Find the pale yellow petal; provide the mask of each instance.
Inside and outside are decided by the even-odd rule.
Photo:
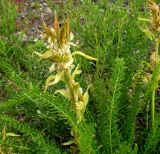
[[[16,137],[21,136],[14,133],[6,133],[6,136],[8,136]]]
[[[75,43],[71,42],[69,42],[69,46],[70,45],[75,47],[77,45]]]
[[[97,59],[90,56],[80,51],[76,51],[72,53],[73,57],[75,55],[80,55],[90,60],[94,60],[97,61]]]
[[[55,94],[58,93],[59,93],[65,97],[66,99],[71,100],[71,96],[69,90],[65,89],[60,89],[62,90],[57,90],[56,89]]]
[[[69,58],[71,59],[65,63],[64,62],[64,66],[63,64],[64,68],[66,68],[70,67],[73,63],[74,59],[73,58]]]
[[[80,91],[80,87],[79,83],[76,83],[73,88],[74,88],[74,94],[75,100],[77,103],[79,96]]]
[[[80,111],[84,108],[84,103],[82,101],[78,101],[76,104],[76,108],[79,112]]]
[[[46,91],[49,85],[49,83],[55,80],[55,75],[52,75],[50,76],[46,79],[44,91]]]
[[[93,85],[89,85],[85,93],[84,94],[84,100],[85,108],[87,106],[89,98],[88,92],[89,88]]]
[[[49,86],[52,85],[59,83],[58,82],[63,80],[64,76],[64,72],[63,71],[55,75],[54,81],[52,81],[48,84]]]
[[[49,71],[50,73],[55,71],[56,69],[56,64],[55,63],[53,64],[49,67]]]
[[[46,58],[51,58],[53,55],[53,51],[50,50],[46,51],[46,52],[42,54],[38,52],[33,52],[33,54],[35,54],[39,56],[41,58],[48,59]]]
[[[79,70],[79,63],[73,72],[72,75],[72,76],[74,80],[75,76],[80,74],[81,72],[81,70]]]
[[[71,31],[70,36],[70,41],[72,41],[74,37],[73,33]]]
[[[66,142],[61,145],[70,145],[75,143],[75,141],[73,140]]]
[[[46,79],[44,91],[46,91],[48,87],[49,86],[57,84],[59,81],[63,80],[64,76],[64,71],[61,72],[55,75],[51,75]]]
[[[81,121],[83,117],[83,113],[84,103],[82,101],[78,101],[76,104],[76,113],[77,117],[79,120],[80,121]]]

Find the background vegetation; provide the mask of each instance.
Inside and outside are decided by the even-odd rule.
[[[89,91],[89,102],[85,114],[86,124],[79,125],[80,139],[80,148],[78,152],[74,145],[64,146],[63,143],[73,139],[70,131],[72,126],[77,126],[75,113],[67,101],[60,95],[53,96],[53,91],[63,85],[59,84],[50,88],[48,92],[43,93],[44,83],[47,76],[49,63],[40,61],[31,53],[34,51],[42,52],[46,50],[44,43],[40,40],[35,43],[30,43],[24,44],[20,36],[15,35],[16,29],[17,6],[8,0],[1,0],[0,3],[0,129],[3,133],[0,133],[0,153],[12,153],[29,154],[33,153],[44,154],[74,153],[89,154],[156,154],[160,153],[160,112],[159,89],[157,89],[155,103],[155,126],[154,131],[151,126],[151,98],[152,80],[148,84],[143,82],[143,78],[146,70],[145,69],[150,60],[150,54],[154,44],[144,34],[140,28],[142,24],[137,17],[149,17],[149,11],[146,0],[135,0],[129,2],[121,0],[102,0],[97,2],[93,2],[89,0],[79,1],[68,1],[62,4],[57,5],[50,0],[48,2],[53,10],[56,10],[62,22],[68,13],[70,18],[71,29],[75,36],[74,41],[80,43],[72,50],[79,50],[98,59],[98,62],[89,62],[85,59],[81,58],[76,59],[76,63],[81,65],[82,74],[77,79],[85,90],[87,84],[94,83]],[[160,69],[159,64],[152,74],[159,74]],[[13,133],[10,135],[4,137],[5,133]]]

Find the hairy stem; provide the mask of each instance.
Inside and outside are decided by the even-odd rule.
[[[74,112],[76,113],[76,98],[74,94],[73,83],[74,82],[75,82],[73,78],[72,77],[71,72],[68,70],[65,71],[66,77],[66,83],[69,89],[71,95],[71,99],[73,100],[71,100]],[[73,127],[72,130],[74,138],[75,143],[78,149],[79,149],[79,140],[78,137],[79,139],[78,131],[78,127],[74,128],[76,127]]]

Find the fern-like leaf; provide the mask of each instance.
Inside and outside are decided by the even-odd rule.
[[[0,118],[2,127],[5,124],[10,125],[14,130],[18,130],[21,134],[24,134],[19,138],[23,138],[23,135],[26,139],[26,135],[28,139],[29,139],[37,145],[35,149],[28,149],[35,153],[36,152],[44,154],[50,154],[54,152],[56,154],[61,154],[60,150],[59,149],[54,143],[55,142],[50,143],[52,142],[47,141],[47,138],[45,141],[45,138],[36,130],[31,129],[27,124],[23,124],[19,122],[14,119],[7,116],[1,115]]]
[[[122,82],[124,78],[124,72],[125,68],[123,59],[117,58],[115,61],[113,68],[112,73],[111,79],[109,81],[109,85],[106,85],[105,81],[103,81],[99,83],[97,83],[96,88],[97,96],[95,96],[97,100],[98,104],[98,110],[99,112],[97,121],[98,123],[99,132],[100,144],[102,144],[102,149],[104,153],[109,153],[111,154],[113,151],[113,147],[115,151],[117,147],[120,140],[120,135],[118,132],[118,128],[117,123],[119,107],[119,99],[121,95]],[[110,87],[109,88],[107,91],[106,86]],[[99,90],[102,93],[98,93]],[[111,139],[114,138],[114,140]]]

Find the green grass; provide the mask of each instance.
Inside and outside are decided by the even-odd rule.
[[[12,132],[21,136],[19,137],[8,137],[4,144],[2,140],[2,135],[0,132],[0,146],[3,152],[7,153],[7,150],[13,153],[30,154],[34,153],[47,154],[71,153],[90,154],[160,154],[160,112],[158,91],[156,94],[155,105],[155,129],[152,131],[151,103],[151,99],[153,84],[159,73],[159,65],[153,72],[153,78],[146,86],[143,82],[143,78],[147,63],[149,63],[150,49],[152,43],[139,28],[143,25],[138,21],[138,17],[144,17],[149,15],[146,0],[133,1],[124,7],[123,0],[119,0],[115,3],[108,0],[103,0],[99,2],[92,2],[89,0],[70,2],[63,5],[56,5],[47,0],[52,8],[57,10],[57,14],[64,19],[66,14],[70,16],[71,31],[75,34],[74,42],[78,41],[80,43],[72,50],[79,50],[98,59],[98,62],[90,62],[81,57],[76,59],[75,63],[80,65],[83,72],[81,76],[77,78],[83,89],[87,88],[86,84],[91,83],[93,84],[89,91],[89,102],[85,116],[85,123],[78,125],[76,121],[76,116],[69,102],[60,96],[53,96],[53,91],[62,86],[61,84],[51,87],[48,92],[43,93],[44,85],[46,79],[49,74],[48,69],[49,63],[40,61],[35,56],[31,55],[33,51],[43,52],[46,48],[43,42],[39,41],[34,44],[23,44],[20,37],[15,36],[16,28],[16,24],[15,20],[17,15],[16,6],[8,0],[1,0],[0,3],[0,113],[0,129],[1,131],[6,123],[7,128],[7,132]],[[78,152],[74,145],[68,146],[62,144],[73,139],[70,129],[78,127],[80,138]]]

